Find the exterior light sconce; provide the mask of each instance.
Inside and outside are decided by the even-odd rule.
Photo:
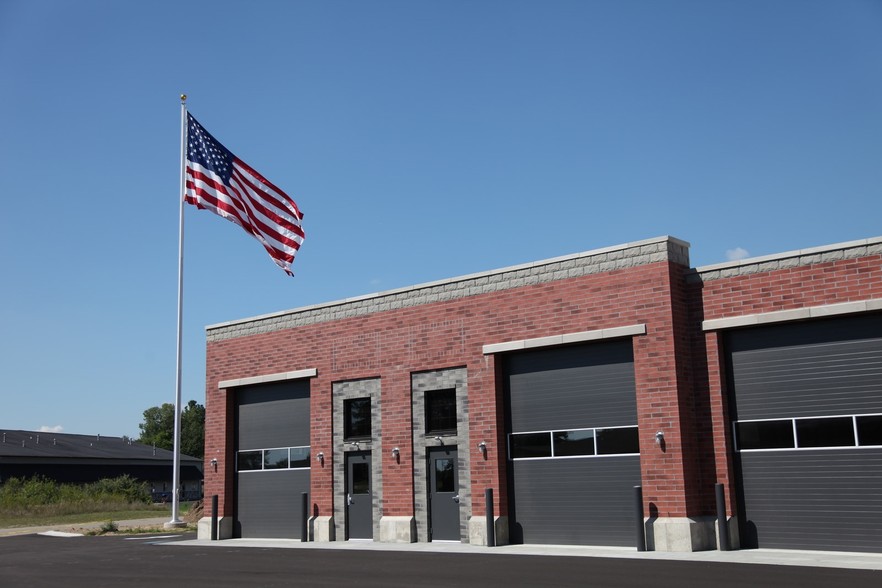
[[[359,444],[357,441],[352,441],[354,442],[350,442],[350,448],[357,450],[360,449]]]
[[[664,442],[664,434],[662,431],[658,431],[655,435],[655,441],[657,445],[662,445]]]
[[[216,473],[217,471],[218,465],[218,461],[215,457],[210,460],[210,464],[213,468]]]
[[[481,453],[485,460],[487,457],[487,446],[486,442],[482,441],[477,445],[477,450]]]
[[[400,451],[399,447],[395,447],[391,450],[391,454],[397,463],[400,463]]]
[[[440,436],[435,436],[434,438],[440,445],[444,445],[444,442],[442,437]]]
[[[323,452],[319,452],[316,456],[316,460],[322,465],[320,466],[324,466],[324,460],[325,458]]]

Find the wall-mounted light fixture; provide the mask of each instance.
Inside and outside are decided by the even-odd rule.
[[[434,439],[439,442],[440,446],[444,444],[443,438],[440,436],[435,436]]]
[[[664,441],[664,434],[662,431],[658,431],[655,435],[655,440],[656,444],[661,445]]]
[[[324,466],[324,456],[323,452],[319,452],[316,456],[316,460],[323,466]]]
[[[487,446],[486,442],[482,441],[477,445],[477,449],[486,459],[487,453]]]
[[[359,444],[360,443],[356,441],[352,441],[351,443],[350,441],[350,448],[358,450],[360,448]]]
[[[215,472],[217,472],[218,465],[218,461],[216,458],[212,458],[210,461],[210,465],[213,467]]]
[[[399,447],[395,447],[391,450],[391,454],[396,463],[400,463],[400,451]]]

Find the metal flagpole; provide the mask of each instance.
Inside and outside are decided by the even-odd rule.
[[[163,526],[167,528],[175,528],[185,526],[179,517],[180,483],[181,427],[182,350],[183,259],[184,231],[185,158],[186,154],[186,113],[186,94],[181,94],[181,161],[179,202],[179,244],[178,277],[177,328],[175,405],[173,463],[172,502],[172,519]]]

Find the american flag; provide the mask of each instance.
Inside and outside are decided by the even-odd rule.
[[[191,115],[187,112],[187,144],[185,201],[202,209],[208,210],[238,225],[262,243],[272,258],[288,275],[292,275],[291,264],[305,237],[301,224],[303,216],[294,200],[233,154],[218,141]]]

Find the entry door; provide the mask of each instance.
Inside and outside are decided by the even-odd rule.
[[[346,539],[373,539],[371,460],[371,451],[359,451],[345,453],[346,473]]]
[[[429,490],[430,512],[430,532],[432,540],[460,540],[460,503],[458,477],[457,450],[451,447],[429,448]]]

